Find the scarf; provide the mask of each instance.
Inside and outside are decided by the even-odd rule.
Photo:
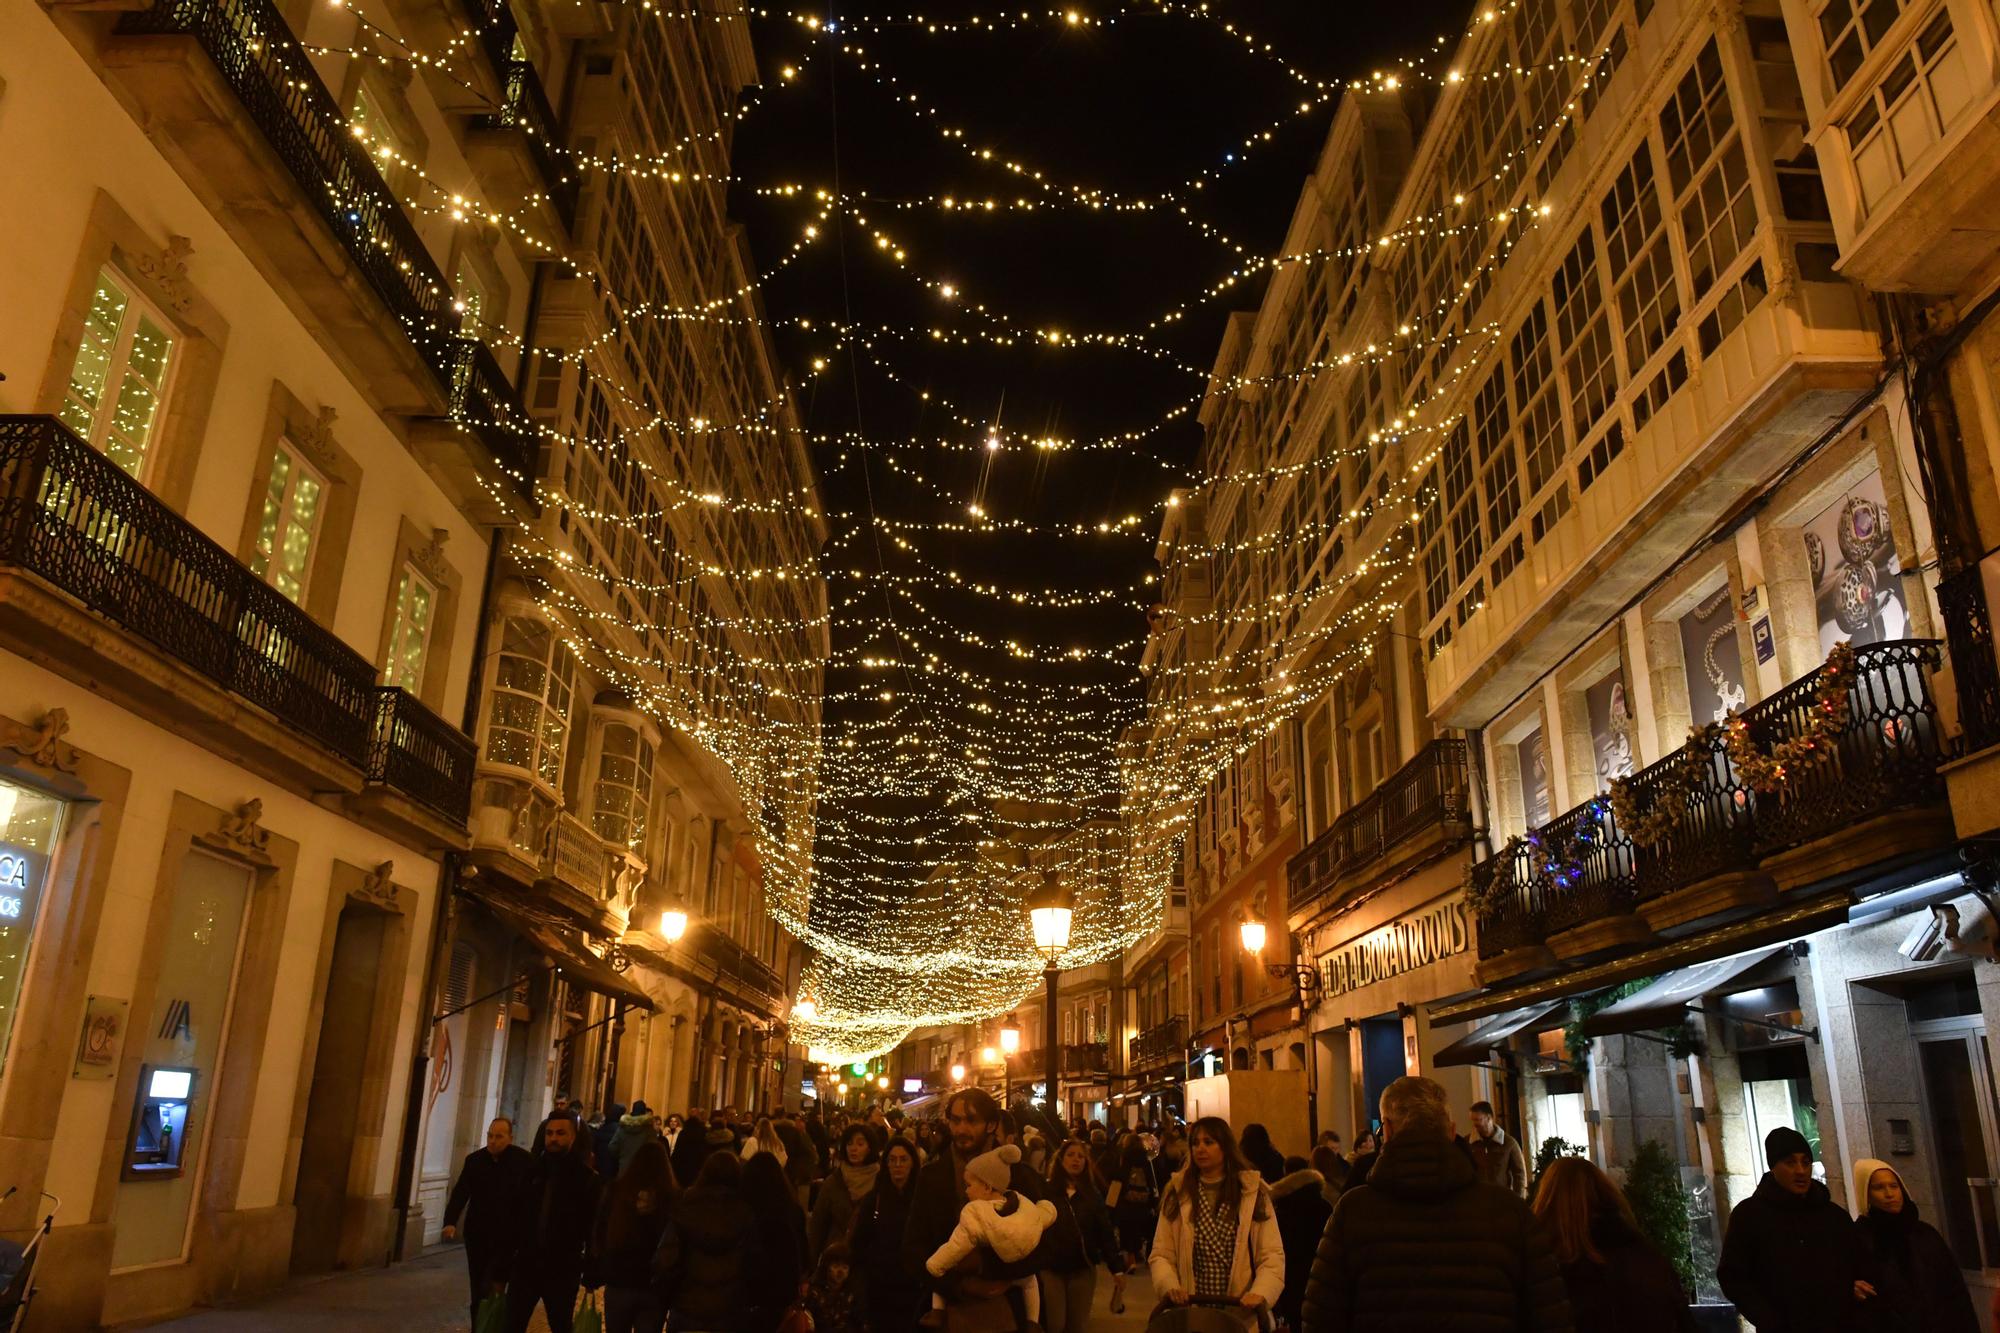
[[[843,1161],[838,1168],[850,1200],[859,1201],[874,1189],[881,1168],[879,1162],[857,1166]]]

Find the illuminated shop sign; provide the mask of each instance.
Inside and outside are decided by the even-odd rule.
[[[1332,997],[1409,972],[1466,951],[1472,943],[1465,901],[1460,896],[1416,914],[1401,918],[1319,959],[1326,995]]]
[[[14,848],[0,846],[0,926],[22,920],[28,915],[31,887],[31,862],[28,854]]]

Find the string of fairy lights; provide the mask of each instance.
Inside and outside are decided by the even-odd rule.
[[[1430,409],[1500,341],[1497,327],[1450,321],[1472,282],[1313,359],[1220,372],[1188,363],[1158,336],[1265,277],[1370,263],[1412,247],[1450,243],[1476,250],[1475,276],[1491,270],[1550,214],[1527,170],[1568,123],[1604,55],[1565,51],[1538,65],[1516,65],[1502,42],[1473,40],[1512,17],[1513,4],[1476,11],[1460,40],[1354,79],[1315,75],[1208,4],[1140,0],[1116,9],[854,18],[747,10],[802,42],[764,92],[667,142],[548,144],[573,181],[688,198],[742,185],[776,206],[803,205],[790,245],[764,267],[692,274],[707,290],[632,290],[602,252],[565,246],[536,191],[509,208],[436,178],[379,124],[341,125],[394,180],[397,203],[441,234],[477,230],[598,291],[617,313],[559,348],[530,346],[491,311],[452,312],[491,346],[590,382],[616,426],[545,416],[501,422],[564,467],[488,481],[494,504],[512,514],[534,605],[578,661],[666,728],[693,739],[726,765],[743,796],[771,913],[812,948],[791,1033],[830,1061],[878,1054],[916,1029],[1006,1011],[1039,975],[1019,906],[1037,868],[1052,867],[1077,894],[1069,967],[1109,958],[1159,923],[1176,848],[1209,781],[1378,651],[1379,633],[1402,605],[1435,489],[1428,480],[1455,419]],[[1135,195],[1062,178],[943,111],[888,50],[911,37],[964,41],[1028,27],[1105,34],[1143,18],[1197,21],[1299,84],[1299,102],[1166,190]],[[1567,72],[1576,88],[1478,179],[1358,242],[1266,256],[1226,235],[1193,206],[1285,129],[1350,93],[1426,82],[1448,97],[1485,82]],[[1189,229],[1225,248],[1232,261],[1131,329],[1059,329],[968,288],[876,216],[920,212],[944,220],[1007,213],[1115,213]],[[842,60],[891,104],[1007,187],[898,195],[745,178],[726,158],[738,122],[806,86],[813,61]],[[1096,438],[1017,431],[942,394],[904,362],[937,347],[959,354],[1039,352],[1142,357],[1196,382],[1142,425]],[[1388,406],[1346,445],[1192,472],[1150,446],[1217,394],[1294,388],[1427,354],[1449,368],[1418,402]],[[1327,578],[1254,604],[1144,613],[1159,592],[1155,578],[1032,588],[965,571],[953,549],[979,542],[1158,543],[1172,530],[1170,567],[1279,560],[1344,538],[1347,555]],[[650,328],[761,342],[779,331],[823,339],[799,385],[710,388],[698,411],[645,390],[619,371],[620,350]],[[1171,475],[1165,495],[1089,521],[998,513],[985,479],[1020,454],[1042,466],[1071,451],[1143,456]],[[766,288],[840,231],[863,244],[847,263],[884,265],[936,301],[936,318],[910,327],[763,311]],[[943,423],[927,438],[807,430],[799,394],[841,369],[873,374]],[[1376,478],[1367,500],[1316,519],[1221,536],[1200,522],[1202,504],[1359,467]],[[404,60],[478,95],[476,28],[427,53],[345,0],[329,1],[356,19],[355,39],[299,47],[323,59]],[[751,443],[814,453],[831,479],[894,481],[910,507],[831,508],[805,470],[774,480],[736,464]],[[639,22],[738,24],[747,13],[638,3]],[[959,609],[975,603],[1035,617],[1033,634],[969,629]],[[968,495],[926,460],[981,456],[980,488]],[[1245,631],[1253,662],[1191,646]],[[1107,642],[1103,614],[1130,610],[1132,631]],[[463,334],[456,325],[410,330],[421,345]],[[513,482],[531,485],[539,517],[514,500]]]

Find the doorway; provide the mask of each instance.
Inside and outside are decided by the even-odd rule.
[[[1403,1024],[1398,1017],[1389,1016],[1365,1019],[1360,1023],[1363,1069],[1363,1124],[1356,1127],[1357,1136],[1362,1128],[1376,1128],[1379,1122],[1380,1097],[1388,1085],[1408,1073],[1405,1060]]]
[[[378,910],[350,902],[339,914],[325,994],[297,1175],[291,1271],[296,1274],[328,1272],[341,1265],[341,1241],[355,1202],[348,1193],[370,1040],[375,1027],[375,1005],[389,916]]]
[[[1995,1091],[1988,1042],[1979,1018],[1912,1024],[1937,1167],[1941,1229],[1965,1271],[2000,1268],[2000,1204],[1996,1204],[1996,1163],[2000,1163],[2000,1151],[1996,1151]]]

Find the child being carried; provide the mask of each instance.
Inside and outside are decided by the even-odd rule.
[[[977,1251],[986,1250],[1007,1264],[1025,1260],[1036,1248],[1043,1234],[1058,1216],[1056,1206],[1048,1200],[1030,1202],[1010,1188],[1010,1167],[1022,1159],[1019,1147],[1004,1145],[973,1159],[966,1167],[965,1184],[967,1199],[954,1232],[927,1260],[926,1267],[932,1275],[940,1278]],[[1031,1274],[1012,1284],[1021,1297],[1025,1321],[1039,1323],[1039,1294],[1036,1276]],[[944,1309],[943,1295],[933,1293],[933,1309]]]

